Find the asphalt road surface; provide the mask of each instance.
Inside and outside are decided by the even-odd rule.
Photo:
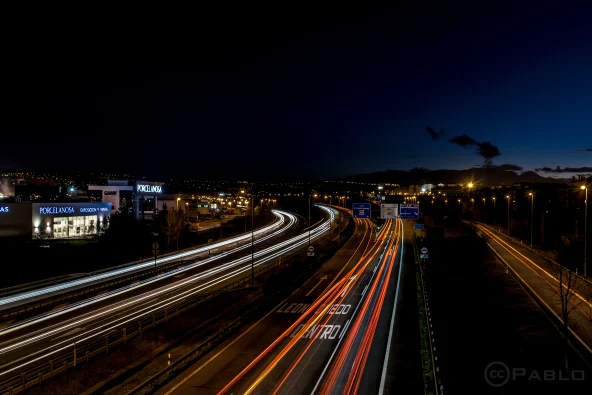
[[[476,224],[477,233],[487,236],[487,242],[492,249],[515,274],[519,279],[528,285],[530,292],[536,294],[537,302],[546,304],[557,316],[561,318],[560,283],[562,284],[563,294],[568,300],[567,305],[571,312],[568,321],[573,334],[579,338],[580,346],[588,350],[588,355],[592,354],[592,289],[589,283],[579,280],[575,276],[571,277],[565,269],[559,270],[560,266],[551,263],[534,254],[526,248],[513,242],[506,236],[482,224]]]
[[[0,380],[6,380],[23,372],[36,375],[34,367],[60,355],[69,352],[75,344],[79,347],[86,342],[103,337],[127,324],[136,323],[140,317],[150,315],[158,309],[171,308],[182,299],[195,295],[212,291],[249,274],[251,270],[251,255],[247,254],[222,264],[204,265],[196,273],[184,275],[189,268],[181,268],[165,275],[174,280],[152,289],[139,291],[137,284],[122,290],[117,290],[63,309],[55,311],[0,329]],[[308,242],[308,231],[289,239],[277,242],[255,253],[255,268],[265,265],[293,249],[304,248]],[[330,220],[334,218],[334,212],[326,209],[327,215],[326,219],[311,231],[313,241],[328,232]],[[146,282],[158,282],[160,278],[147,279]]]
[[[346,245],[307,282],[266,316],[211,352],[161,389],[159,394],[273,394],[357,392],[372,393],[387,392],[393,376],[388,374],[393,324],[393,315],[400,273],[401,221],[389,221],[379,230],[368,220],[357,220],[356,231]]]

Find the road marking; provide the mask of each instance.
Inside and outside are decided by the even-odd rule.
[[[317,325],[312,326],[309,330],[300,336],[301,339],[307,339],[332,340],[336,338],[341,329],[341,325]],[[305,325],[301,323],[290,335],[291,339],[295,337]]]
[[[208,365],[212,361],[224,352],[235,343],[238,341],[252,329],[264,320],[276,310],[275,308],[269,312],[234,340],[221,350],[209,359],[202,365],[200,366],[176,385],[172,389],[165,393],[165,395],[168,395],[172,393],[196,374]],[[283,302],[277,305],[280,306]]]
[[[337,351],[338,350],[342,340],[343,334],[345,334],[349,326],[349,319],[345,327],[340,336],[338,342],[334,348],[332,353],[323,370],[316,384],[311,393],[313,395],[317,390],[323,378]],[[364,297],[361,297],[352,315],[351,321],[355,318],[357,312],[360,306],[364,300]],[[368,283],[371,284],[375,276],[375,270]],[[379,264],[375,267],[378,267],[380,263],[379,259]]]
[[[339,337],[341,340],[341,338],[345,332],[346,332],[348,328],[350,323],[350,319],[348,319],[344,327],[344,329],[340,335]]]
[[[381,378],[379,389],[379,395],[383,395],[384,391],[389,356],[391,344],[396,312],[400,281],[401,276],[404,246],[403,231],[403,226],[401,226],[401,241],[400,264],[397,282],[397,286],[394,303],[389,332],[386,349]]]
[[[351,284],[355,279],[357,276],[355,273],[353,276],[349,278],[348,282],[345,287],[343,291],[340,295],[341,299],[342,298],[345,296],[346,292]]]
[[[367,284],[364,289],[362,293],[362,297],[364,296],[368,288],[368,285],[370,284]]]
[[[275,311],[277,313],[302,313],[306,311],[310,305],[310,304],[297,303],[293,303],[288,306],[288,303],[284,303],[280,308]],[[286,308],[284,307],[289,306]]]
[[[320,278],[319,277],[319,282],[314,286],[311,289],[305,296],[309,296],[313,291],[314,290],[319,286],[322,281],[327,279],[327,275],[325,275]]]

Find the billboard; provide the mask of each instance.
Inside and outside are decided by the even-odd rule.
[[[355,218],[370,218],[371,204],[369,203],[353,203],[352,210],[354,219]]]
[[[419,209],[418,204],[401,204],[400,209],[400,218],[403,219],[419,219]]]
[[[394,219],[398,217],[398,204],[387,203],[383,203],[380,208],[380,215],[381,219]]]

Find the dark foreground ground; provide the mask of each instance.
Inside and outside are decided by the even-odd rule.
[[[571,375],[562,371],[564,364],[564,355],[559,332],[534,301],[492,255],[482,240],[463,229],[460,236],[426,240],[430,253],[427,268],[427,291],[431,312],[444,393],[453,394],[508,394],[550,392],[567,394],[588,393],[592,379],[592,371],[576,354],[570,353]],[[485,374],[488,364],[490,375],[492,369],[499,370],[499,376],[511,373],[508,382],[496,388],[486,381]],[[500,378],[497,382],[490,380],[495,386],[506,380]]]

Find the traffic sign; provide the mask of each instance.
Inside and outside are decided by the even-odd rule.
[[[307,256],[315,256],[315,255],[314,251],[307,251]]]
[[[386,203],[382,203],[381,206],[380,210],[382,219],[393,219],[397,218],[398,212],[398,204]]]
[[[417,230],[423,230],[424,228],[424,224],[415,224],[414,227]]]
[[[314,247],[312,245],[308,247],[308,251],[312,251],[310,252],[314,251]]]
[[[355,218],[370,218],[371,203],[353,203],[352,210],[354,219]]]
[[[427,254],[428,253],[428,249],[426,247],[422,247],[421,249],[421,253],[423,254]]]
[[[400,207],[400,218],[403,219],[419,219],[419,209],[418,204],[401,204]]]
[[[152,250],[154,251],[158,251],[159,249],[159,243],[157,242],[153,242],[152,245]]]
[[[428,254],[420,254],[420,259],[428,259]]]

